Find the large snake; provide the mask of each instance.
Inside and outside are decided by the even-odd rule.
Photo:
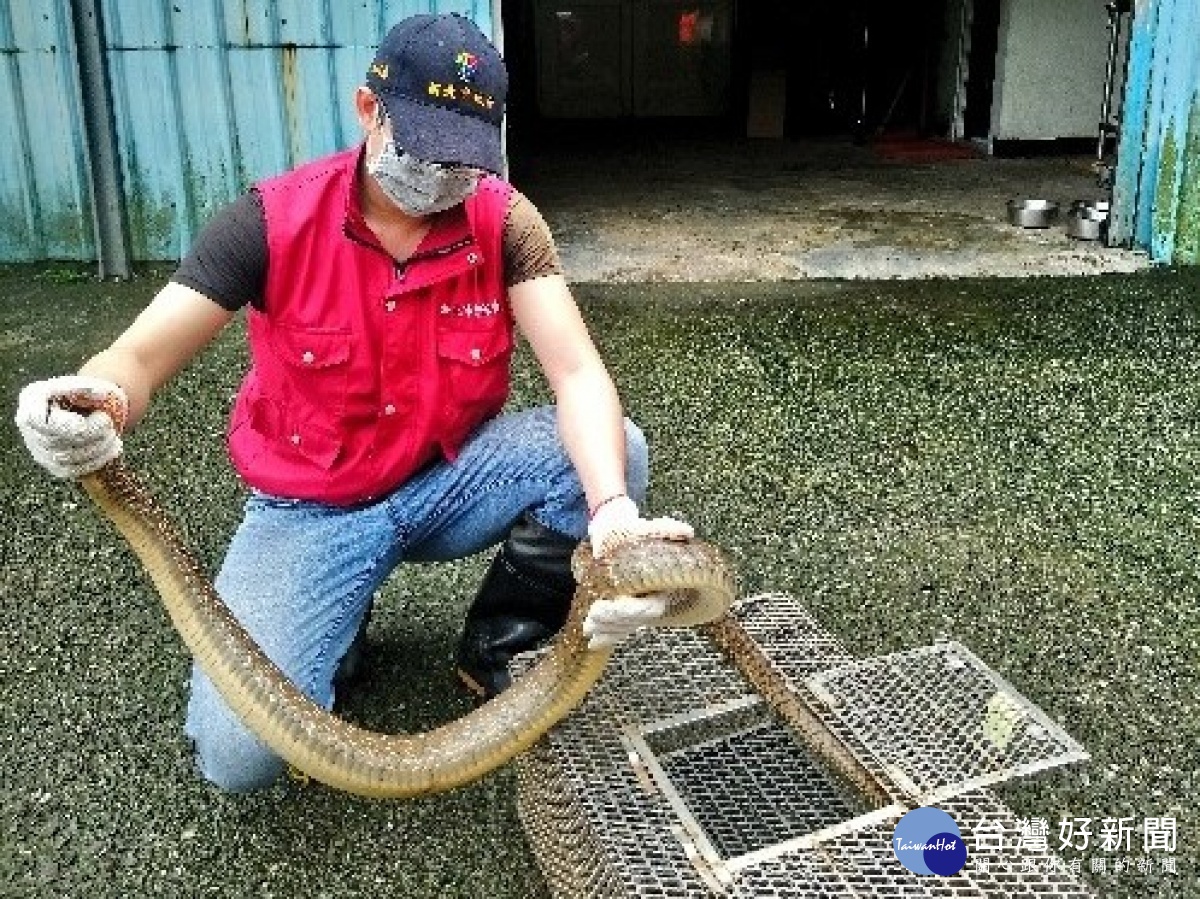
[[[702,541],[629,540],[598,561],[584,543],[571,558],[578,584],[568,623],[538,661],[506,691],[462,717],[426,733],[398,736],[371,732],[338,718],[299,691],[255,644],[229,612],[189,552],[175,526],[120,458],[80,481],[97,506],[125,538],[153,582],[180,637],[233,710],[264,744],[303,774],[340,790],[371,797],[413,797],[459,787],[501,766],[526,749],[577,706],[601,674],[613,650],[589,648],[581,624],[593,601],[610,596],[667,593],[672,597],[663,626],[687,626],[717,619],[726,613],[735,595],[734,578],[720,550]]]

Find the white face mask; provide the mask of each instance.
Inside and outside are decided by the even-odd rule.
[[[475,191],[480,177],[478,171],[426,162],[399,150],[393,140],[388,140],[383,149],[373,160],[368,161],[366,169],[389,199],[409,215],[424,216],[448,209],[462,202]]]

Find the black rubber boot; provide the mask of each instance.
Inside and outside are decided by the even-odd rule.
[[[456,651],[456,672],[466,687],[482,699],[489,699],[511,686],[508,664],[517,653],[538,647],[556,634],[566,621],[575,589],[575,582],[570,569],[570,558],[579,541],[546,528],[526,513],[514,527],[494,558],[467,614],[464,629]]]

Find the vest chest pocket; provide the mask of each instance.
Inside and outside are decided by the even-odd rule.
[[[351,332],[327,329],[310,329],[276,325],[271,331],[271,347],[274,355],[283,365],[280,371],[284,384],[277,385],[288,394],[272,398],[283,406],[302,404],[308,417],[315,414],[332,426],[345,408],[352,339]]]
[[[509,366],[513,345],[511,329],[502,326],[477,330],[440,330],[437,335],[437,349],[443,384],[443,406],[449,419],[459,424],[453,430],[468,431],[488,417],[499,412],[507,398],[509,387]]]

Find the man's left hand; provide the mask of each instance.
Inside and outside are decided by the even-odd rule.
[[[685,522],[669,517],[644,519],[633,500],[625,496],[619,496],[604,503],[595,512],[589,525],[588,533],[594,556],[598,558],[605,556],[624,541],[637,538],[648,537],[673,540],[688,540],[694,536],[693,528]],[[639,629],[659,623],[667,613],[670,601],[666,594],[652,594],[640,597],[622,596],[594,601],[583,623],[583,633],[588,639],[588,649],[611,648]]]

